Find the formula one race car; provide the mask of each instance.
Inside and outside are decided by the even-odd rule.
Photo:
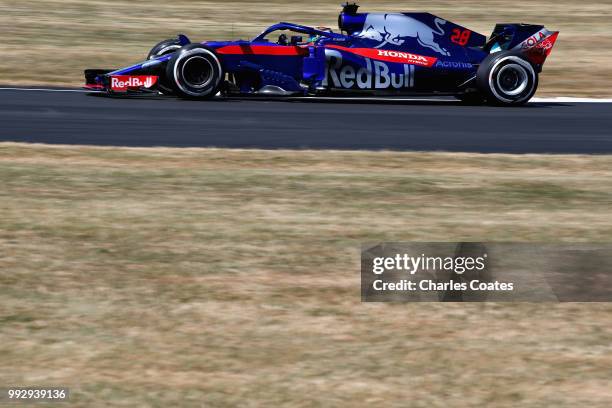
[[[85,70],[86,88],[110,93],[153,92],[193,99],[203,99],[215,96],[246,95],[294,96],[333,95],[452,95],[468,103],[487,103],[499,105],[519,105],[528,102],[536,92],[539,74],[557,39],[559,32],[552,32],[540,25],[518,24],[498,24],[490,38],[428,13],[358,13],[358,5],[346,3],[339,17],[340,34],[324,28],[315,28],[289,23],[281,23],[271,26],[253,40],[193,43],[184,35],[160,42],[150,52],[146,61],[118,70]]]

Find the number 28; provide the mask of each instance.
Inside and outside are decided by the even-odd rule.
[[[452,30],[453,34],[450,38],[452,42],[458,44],[462,46],[465,46],[468,42],[471,36],[472,31],[465,29],[467,30],[462,30],[458,28],[456,28]]]

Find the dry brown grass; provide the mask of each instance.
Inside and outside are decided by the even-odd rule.
[[[0,61],[0,83],[82,85],[82,69],[89,67],[119,67],[145,56],[152,44],[184,31],[196,40],[250,38],[272,23],[284,20],[335,27],[339,2],[315,0],[307,3],[294,3],[277,0],[255,1],[206,1],[180,0],[174,1],[144,0],[3,0],[0,4],[0,24],[3,42],[3,57]],[[519,0],[515,1],[440,1],[433,3],[422,0],[404,2],[383,0],[361,2],[364,10],[374,11],[423,10],[430,11],[489,35],[495,22],[530,22],[546,24],[549,28],[561,31],[561,37],[545,69],[539,95],[610,96],[612,87],[612,53],[608,52],[612,45],[610,22],[612,15],[612,2],[608,0],[589,0],[581,2],[561,0],[554,3]]]
[[[142,149],[54,147],[1,144],[0,149],[0,384],[60,384],[73,388],[72,407],[127,406],[180,407],[280,406],[513,407],[610,407],[609,386],[612,361],[610,306],[570,304],[375,305],[359,303],[359,250],[361,242],[474,240],[609,241],[612,234],[612,157],[570,156],[500,156],[400,153]]]

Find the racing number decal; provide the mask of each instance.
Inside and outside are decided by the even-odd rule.
[[[462,46],[464,46],[468,43],[472,33],[470,30],[462,30],[458,28],[456,28],[452,30],[453,36],[452,34],[450,38],[452,42],[458,44]]]

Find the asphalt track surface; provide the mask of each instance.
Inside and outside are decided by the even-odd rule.
[[[211,147],[281,149],[403,150],[496,153],[569,153],[612,154],[612,103],[566,103],[534,102],[524,107],[510,108],[465,106],[450,100],[389,100],[260,100],[238,99],[203,101],[187,101],[161,97],[135,97],[111,98],[70,91],[60,92],[49,90],[32,91],[0,89],[0,141],[111,146],[138,146]]]

